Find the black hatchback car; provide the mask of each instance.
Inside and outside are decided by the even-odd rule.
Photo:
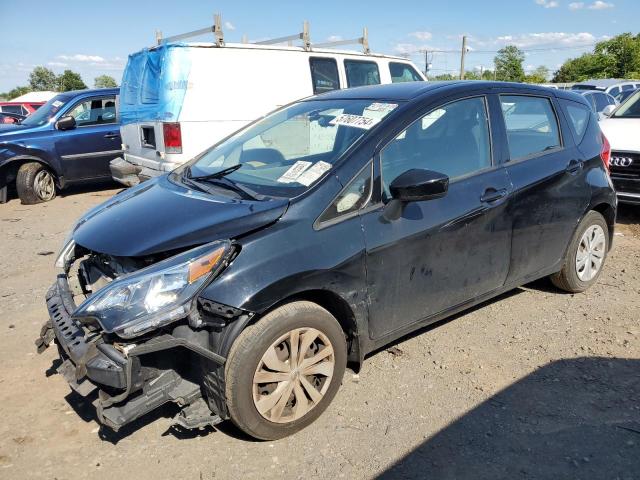
[[[556,286],[570,292],[582,292],[597,280],[612,242],[617,200],[608,173],[609,147],[587,102],[576,94],[517,84],[476,82],[428,83],[417,82],[336,91],[291,104],[253,123],[168,175],[147,182],[119,194],[81,217],[57,259],[60,272],[46,299],[50,317],[36,342],[41,352],[55,339],[62,362],[59,369],[74,390],[85,396],[98,389],[97,413],[101,423],[116,429],[169,401],[183,407],[174,422],[189,429],[229,419],[250,435],[262,439],[281,438],[307,426],[323,412],[339,388],[348,361],[357,369],[368,353],[412,331],[535,279],[550,276]]]

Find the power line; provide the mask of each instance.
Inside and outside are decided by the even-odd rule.
[[[520,49],[523,53],[549,51],[566,50],[580,49],[595,47],[596,44],[587,44],[583,45],[558,47],[547,47],[523,49]],[[439,53],[460,54],[460,50],[425,49],[412,50],[414,51],[404,52],[410,54],[425,53],[426,50],[430,53]],[[466,54],[488,54],[497,53],[501,50],[479,50],[469,49]]]

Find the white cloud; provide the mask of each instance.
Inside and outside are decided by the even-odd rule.
[[[520,48],[529,48],[547,45],[564,47],[579,46],[595,43],[598,39],[592,34],[587,32],[577,33],[553,32],[544,32],[542,33],[531,33],[516,35],[507,35],[498,37],[495,43],[500,44],[512,44]]]
[[[420,47],[412,43],[399,43],[395,45],[393,49],[396,54],[403,55],[412,54],[417,52],[420,48]]]
[[[55,67],[67,67],[68,65],[68,64],[64,62],[51,61],[47,63],[48,66]]]
[[[569,9],[572,10],[576,10],[583,9],[585,5],[585,3],[583,2],[573,2],[569,4]]]
[[[227,21],[225,22],[224,23],[224,27],[227,29],[232,31],[236,29],[236,28],[231,22]]]
[[[587,7],[588,9],[595,10],[600,10],[612,8],[614,7],[614,4],[600,0],[598,0],[593,3]]]
[[[424,41],[430,40],[432,37],[432,33],[425,31],[416,31],[409,34],[409,36],[411,36],[419,40]]]
[[[546,8],[556,8],[560,5],[557,1],[553,0],[535,0],[535,3]]]
[[[343,40],[343,37],[339,35],[329,35],[331,36],[327,37],[327,42],[334,42]]]
[[[96,55],[75,54],[73,55],[60,55],[56,58],[63,60],[70,61],[85,62],[89,62],[98,63],[107,61],[103,57]]]

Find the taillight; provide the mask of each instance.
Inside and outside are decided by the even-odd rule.
[[[173,122],[171,123],[163,123],[163,130],[165,153],[182,153],[182,147],[181,128],[179,122]]]
[[[610,166],[611,148],[610,143],[604,134],[600,134],[602,135],[602,145],[601,149],[600,156],[605,167],[608,172],[610,169],[609,164]]]

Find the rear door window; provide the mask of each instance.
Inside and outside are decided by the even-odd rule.
[[[524,158],[561,147],[558,122],[550,99],[543,97],[512,95],[501,95],[500,99],[506,128],[511,160]]]
[[[421,81],[422,79],[416,71],[412,66],[407,64],[395,62],[390,62],[389,66],[392,83],[396,83],[416,81]]]
[[[380,84],[380,76],[378,66],[375,62],[363,61],[345,60],[344,63],[347,80],[347,87],[354,87]]]
[[[23,113],[22,106],[20,105],[4,105],[6,106],[2,106],[2,111],[8,113],[18,114],[22,115]]]
[[[310,65],[313,89],[314,94],[318,94],[341,88],[340,85],[336,59],[326,58],[310,58]]]

